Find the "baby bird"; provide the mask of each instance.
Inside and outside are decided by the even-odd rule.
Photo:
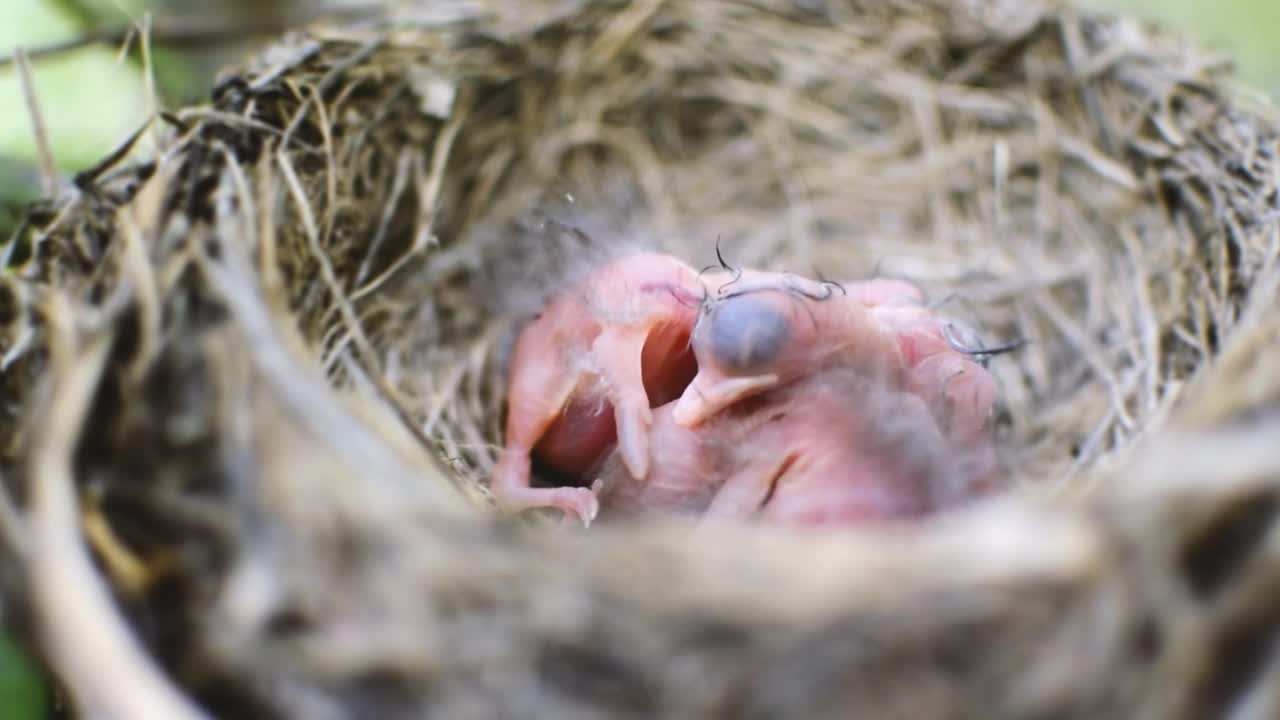
[[[840,284],[825,283],[819,293],[777,273],[757,273],[721,287],[717,295],[704,302],[690,339],[699,370],[672,412],[676,423],[693,428],[718,412],[757,393],[786,384],[811,373],[834,367],[853,368],[893,385],[903,385],[923,398],[949,432],[972,439],[981,438],[996,395],[994,381],[981,364],[983,357],[1010,349],[963,346],[957,338],[965,333],[924,303],[921,291],[912,284],[891,279]]]
[[[642,480],[649,472],[651,408],[677,397],[697,369],[688,342],[703,291],[697,271],[672,256],[642,252],[618,259],[596,270],[576,286],[552,299],[541,314],[520,332],[512,356],[507,396],[506,445],[496,467],[491,488],[498,505],[510,513],[537,507],[554,507],[589,523],[599,509],[596,497],[587,487],[531,487],[531,456],[535,451],[549,468],[570,476],[579,476],[616,445],[621,458],[631,476]]]
[[[957,448],[944,437],[923,398],[850,368],[838,367],[809,374],[789,384],[765,391],[728,407],[693,430],[674,420],[675,402],[656,409],[651,438],[658,460],[644,482],[630,476],[615,453],[606,458],[597,472],[602,518],[621,518],[656,512],[685,514],[707,518],[757,519],[767,523],[800,526],[842,525],[894,522],[912,519],[993,490],[998,470],[990,445],[969,450]]]
[[[977,457],[991,456],[989,422],[995,384],[980,362],[992,351],[959,343],[959,332],[924,304],[921,290],[909,283],[890,279],[838,284],[783,273],[722,268],[703,275],[671,256],[644,252],[609,263],[551,301],[540,316],[522,330],[514,349],[509,377],[506,443],[491,485],[495,499],[508,513],[538,507],[556,507],[589,525],[600,508],[598,495],[588,486],[532,487],[530,479],[533,455],[551,469],[574,478],[589,479],[605,456],[613,453],[603,486],[623,507],[651,498],[657,507],[698,505],[714,487],[717,500],[704,505],[709,514],[740,514],[743,503],[760,505],[759,493],[780,477],[854,471],[855,460],[885,462],[891,453],[834,456],[829,450],[842,442],[864,449],[884,428],[909,419],[914,432],[940,435],[937,444]],[[690,458],[731,438],[754,444],[750,451],[794,447],[783,465],[766,472],[758,460],[735,456],[731,461]],[[894,398],[892,415],[873,413],[859,403]],[[697,436],[700,427],[726,413],[725,420]],[[883,484],[854,483],[844,487],[883,488]],[[884,496],[892,504],[914,494]],[[658,438],[653,408],[661,406]],[[655,458],[662,468],[651,478]],[[874,475],[871,465],[857,472]],[[637,495],[636,486],[653,486]]]

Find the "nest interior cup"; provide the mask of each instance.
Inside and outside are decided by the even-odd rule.
[[[948,717],[960,707],[997,716],[1071,709],[1117,717],[1170,702],[1193,718],[1254,687],[1212,665],[1171,671],[1152,641],[1134,656],[1118,644],[1190,609],[1160,601],[1168,573],[1190,572],[1192,592],[1226,582],[1196,559],[1201,547],[1230,556],[1253,541],[1216,542],[1223,527],[1267,527],[1275,506],[1265,492],[1219,484],[1215,498],[1124,517],[1126,537],[1192,540],[1113,545],[1115,514],[1010,506],[982,522],[840,542],[739,534],[694,542],[679,529],[621,528],[578,541],[511,530],[484,515],[485,485],[501,444],[506,362],[515,330],[552,294],[600,262],[636,249],[661,249],[698,266],[714,262],[717,243],[733,264],[840,278],[904,277],[995,345],[1025,337],[1026,347],[991,363],[1000,389],[999,446],[1026,494],[1121,485],[1139,447],[1180,427],[1213,429],[1266,415],[1276,393],[1273,327],[1278,226],[1273,120],[1227,91],[1225,63],[1176,37],[1127,19],[1096,17],[1051,0],[639,1],[540,0],[507,7],[494,3],[390,4],[375,21],[311,27],[222,77],[209,104],[168,114],[162,151],[144,162],[125,154],[77,177],[76,187],[35,207],[9,249],[4,286],[3,460],[34,538],[24,559],[36,646],[82,707],[111,707],[137,718],[159,709],[308,717],[501,715],[533,707],[535,716],[835,717],[861,694],[914,717]],[[1242,450],[1216,472],[1258,478],[1275,458],[1236,438]],[[1159,672],[1192,672],[1191,690],[1173,699],[1148,691]],[[1167,444],[1173,478],[1205,443]],[[1094,636],[1104,618],[1113,630],[1097,647],[1070,643],[1063,627]],[[990,643],[951,647],[960,627],[993,633]],[[75,641],[102,636],[95,676]],[[703,685],[693,688],[675,658],[701,663]],[[975,659],[940,667],[928,659],[945,650]],[[859,655],[839,643],[874,628]],[[833,572],[804,573],[799,555]],[[1062,673],[1068,658],[1089,670]]]
[[[1267,255],[1265,234],[1242,227],[1259,197],[1223,175],[1227,166],[1256,164],[1270,136],[1201,91],[1223,68],[1214,56],[1195,57],[1182,76],[1154,58],[1186,57],[1186,47],[1146,34],[1134,23],[1058,22],[1054,4],[926,3],[909,11],[873,2],[845,4],[768,3],[697,11],[685,6],[578,7],[527,36],[519,13],[490,27],[490,40],[432,57],[416,87],[420,103],[445,95],[455,102],[427,161],[444,164],[429,218],[443,248],[425,254],[428,280],[402,292],[405,302],[432,296],[435,317],[407,316],[388,322],[377,349],[395,353],[397,343],[418,342],[408,403],[420,416],[424,398],[445,397],[432,432],[467,481],[484,485],[501,439],[499,423],[510,329],[584,269],[637,246],[671,252],[698,267],[713,262],[717,242],[735,264],[851,279],[888,275],[917,281],[944,311],[976,325],[990,344],[1023,337],[1029,345],[992,368],[1000,382],[1002,447],[1021,485],[1045,487],[1082,474],[1142,433],[1177,400],[1177,389],[1213,354]],[[1140,38],[1148,63],[1081,64]],[[1228,247],[1202,240],[1235,212],[1243,215]],[[537,222],[548,215],[585,230],[586,239],[548,231]],[[465,358],[492,360],[459,378],[448,379]],[[458,78],[453,63],[486,69],[473,83]],[[423,338],[423,328],[458,339]]]

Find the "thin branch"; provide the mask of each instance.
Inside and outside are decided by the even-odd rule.
[[[41,176],[43,193],[47,197],[53,195],[57,188],[58,174],[45,123],[40,108],[28,55],[22,48],[15,51],[18,74],[34,136]]]
[[[182,17],[154,18],[150,28],[151,45],[172,48],[193,49],[232,44],[250,37],[282,33],[290,28],[304,25],[319,17],[322,12],[315,11],[293,16],[269,17]],[[123,26],[93,29],[77,37],[48,44],[25,49],[26,54],[33,60],[41,60],[96,45],[120,46],[137,33],[137,27],[133,24]],[[372,7],[335,9],[328,14],[346,16],[355,16],[368,11]],[[0,68],[16,63],[18,55],[23,49],[0,56]]]

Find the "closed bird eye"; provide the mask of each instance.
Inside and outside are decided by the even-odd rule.
[[[745,295],[731,298],[719,304],[709,318],[709,332],[710,349],[715,359],[724,369],[738,373],[749,373],[775,361],[782,353],[791,336],[791,329],[787,318],[772,305],[757,298]]]

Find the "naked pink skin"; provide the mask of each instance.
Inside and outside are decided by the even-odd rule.
[[[905,365],[893,329],[874,315],[871,309],[887,303],[907,302],[904,293],[880,284],[852,284],[826,287],[811,281],[798,286],[793,277],[776,273],[749,273],[736,281],[723,283],[706,303],[692,334],[692,343],[699,371],[674,408],[676,422],[692,428],[722,410],[754,394],[786,384],[816,370],[836,366],[856,368],[868,373],[892,374]],[[767,318],[785,327],[785,338],[773,353],[762,351],[759,362],[751,361],[749,350],[736,359],[717,349],[717,318],[736,309],[741,327],[728,333],[742,336],[744,347],[751,345],[751,317]]]
[[[674,421],[674,403],[656,409],[651,434],[656,460],[649,477],[637,482],[614,454],[599,469],[599,488],[603,519],[629,517],[653,512],[685,514],[706,519],[754,519],[770,524],[805,527],[859,525],[911,521],[936,510],[963,502],[989,491],[993,457],[977,456],[951,445],[938,429],[929,407],[914,393],[890,388],[849,368],[819,372],[737,404],[692,430]]]
[[[827,294],[816,284],[789,286],[803,293],[783,291],[795,277],[750,272],[734,282],[720,282],[692,336],[699,373],[678,401],[657,410],[651,438],[656,471],[641,484],[620,472],[613,458],[600,471],[603,510],[613,516],[658,510],[701,513],[708,517],[755,518],[788,525],[860,524],[912,518],[998,489],[1005,477],[992,443],[990,420],[996,394],[994,380],[980,364],[947,341],[946,320],[923,302],[923,294],[912,284],[888,279],[846,284]],[[717,340],[714,315],[736,302],[734,321]],[[773,334],[765,316],[786,330]],[[756,362],[751,359],[753,345],[764,349]]]
[[[649,460],[648,426],[652,422],[651,407],[677,397],[696,369],[687,343],[703,291],[696,271],[671,256],[648,253],[627,256],[596,270],[575,287],[554,297],[540,316],[523,328],[516,342],[508,375],[506,441],[490,487],[498,505],[509,513],[542,506],[557,508],[587,524],[599,509],[596,497],[587,487],[531,488],[531,460],[535,452],[549,467],[572,476],[579,475],[611,450],[616,440],[629,469],[637,478],[646,476]]]
[[[943,332],[947,321],[925,303],[918,287],[900,280],[876,280],[843,284],[822,294],[813,284],[804,288],[812,297],[782,290],[792,279],[776,274],[761,273],[745,278],[735,287],[751,287],[750,282],[763,290],[709,302],[693,333],[692,343],[699,371],[672,411],[675,422],[691,428],[740,401],[828,368],[845,367],[879,378],[891,387],[910,390],[923,399],[950,440],[963,447],[981,447],[989,435],[989,421],[997,390],[990,374],[971,357],[954,349]],[[772,314],[783,319],[789,332],[778,353],[755,365],[727,362],[715,344],[715,313],[724,312],[730,303],[751,304],[751,310],[739,310],[741,335],[749,335],[752,315]],[[736,285],[724,284],[716,288],[721,297]]]
[[[561,474],[577,477],[616,445],[633,478],[644,478],[649,469],[651,408],[676,398],[684,389],[698,368],[689,343],[701,302],[734,276],[727,273],[712,274],[706,278],[673,256],[642,252],[621,258],[594,271],[576,286],[553,297],[541,315],[521,329],[513,352],[508,382],[505,444],[490,486],[496,502],[507,513],[542,507],[557,508],[588,525],[599,508],[595,495],[586,487],[535,488],[530,485],[533,455]],[[747,273],[773,283],[777,273]]]
[[[903,281],[875,280],[834,286],[783,273],[753,271],[700,274],[670,256],[641,253],[604,266],[557,298],[518,337],[509,374],[506,443],[491,485],[495,499],[506,512],[553,506],[588,524],[600,507],[590,487],[530,487],[532,455],[561,473],[589,482],[588,471],[613,450],[614,474],[621,467],[629,482],[609,482],[616,507],[695,507],[722,481],[727,488],[755,486],[717,472],[738,467],[749,478],[758,477],[761,460],[706,460],[704,453],[760,424],[746,409],[759,406],[760,397],[784,399],[789,419],[757,430],[750,442],[787,452],[787,477],[809,478],[843,472],[857,476],[902,475],[881,468],[894,453],[868,454],[865,443],[848,438],[876,437],[879,422],[861,403],[817,398],[812,412],[795,404],[821,386],[842,387],[828,371],[847,370],[891,394],[915,397],[911,416],[933,419],[914,423],[920,432],[938,433],[945,439],[932,444],[979,458],[992,486],[1000,477],[990,445],[989,417],[996,390],[986,370],[945,342],[942,319],[924,304],[919,288]],[[813,496],[792,489],[775,496],[773,514],[853,516],[880,502],[882,514],[906,496],[866,494],[884,484],[854,482],[829,486],[822,506],[805,506]],[[737,322],[716,336],[716,316],[727,308],[736,313]],[[716,507],[737,506],[742,489],[725,494]],[[829,452],[839,441],[850,445],[854,454]],[[730,363],[713,336],[730,343]],[[755,347],[771,351],[743,365]],[[709,422],[716,426],[699,439],[697,432]],[[845,495],[830,495],[830,487],[845,488]]]

